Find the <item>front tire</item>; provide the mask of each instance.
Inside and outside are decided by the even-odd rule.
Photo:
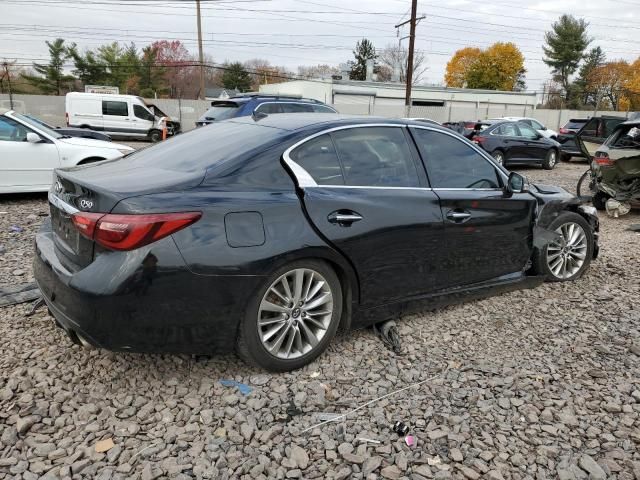
[[[158,130],[152,130],[148,135],[150,141],[154,143],[160,142],[162,139],[162,133]]]
[[[557,151],[553,148],[548,151],[544,160],[543,159],[542,167],[546,170],[552,170],[555,166],[557,162],[558,155]]]
[[[342,289],[337,275],[326,263],[315,260],[303,260],[288,265],[279,269],[271,275],[249,301],[239,332],[237,343],[237,351],[240,357],[247,362],[271,371],[281,372],[295,370],[311,362],[325,351],[336,332],[340,322],[342,311]]]
[[[536,251],[534,258],[534,264],[536,272],[545,276],[548,281],[559,282],[576,280],[588,269],[593,255],[594,243],[593,235],[590,227],[586,220],[578,214],[573,212],[563,212],[547,227],[559,235],[558,239],[551,242],[541,249]]]

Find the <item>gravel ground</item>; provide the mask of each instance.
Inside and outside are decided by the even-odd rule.
[[[640,211],[616,220],[602,216],[601,255],[584,278],[570,284],[553,284],[404,318],[399,323],[404,352],[395,356],[368,330],[345,334],[335,340],[327,353],[307,368],[292,373],[275,375],[249,368],[232,356],[203,359],[180,356],[116,354],[73,347],[42,308],[33,317],[25,317],[29,304],[0,308],[0,478],[132,478],[146,480],[158,478],[342,478],[589,479],[640,479],[640,278],[639,235],[625,229],[632,223],[640,223]],[[0,285],[31,280],[32,238],[47,209],[45,195],[2,197],[0,206]],[[585,163],[561,164],[551,172],[535,168],[520,169],[533,180],[562,185],[572,191]],[[337,422],[302,432],[320,421],[319,412],[347,412],[375,398],[419,382],[423,383],[371,404]],[[398,420],[408,424],[417,442],[410,448],[390,427]],[[220,378],[242,382],[251,388],[249,395],[220,383]]]

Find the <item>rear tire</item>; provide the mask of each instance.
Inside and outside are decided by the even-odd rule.
[[[340,322],[342,311],[342,293],[340,281],[334,270],[325,263],[317,260],[303,260],[291,263],[275,271],[253,295],[249,301],[239,330],[236,348],[238,355],[247,362],[273,372],[282,372],[298,369],[311,362],[324,352],[335,335]]]
[[[577,213],[567,211],[560,214],[547,228],[560,234],[562,238],[557,242],[551,242],[541,249],[535,251],[533,261],[534,268],[537,273],[545,276],[547,281],[562,282],[576,280],[588,269],[593,255],[594,243],[593,234],[587,221]]]
[[[494,159],[498,164],[504,166],[502,167],[506,167],[506,163],[504,153],[500,150],[494,150],[491,154]]]
[[[547,152],[547,153],[545,158],[542,163],[542,167],[546,170],[552,170],[555,166],[557,162],[558,154],[557,150],[553,148]]]

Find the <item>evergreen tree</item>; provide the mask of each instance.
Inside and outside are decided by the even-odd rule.
[[[252,79],[251,76],[240,62],[236,62],[225,65],[226,69],[222,75],[222,81],[224,88],[231,89],[237,89],[241,91],[249,91],[252,83]]]
[[[545,39],[546,45],[542,46],[545,54],[544,62],[552,68],[553,78],[561,84],[565,92],[565,99],[571,98],[571,84],[570,77],[577,69],[587,47],[591,41],[587,34],[588,23],[581,19],[577,19],[570,15],[561,15],[557,22],[553,23],[551,31],[545,32]]]
[[[589,87],[589,75],[599,67],[605,64],[606,57],[600,46],[598,46],[591,49],[584,58],[583,64],[580,68],[578,77],[574,83],[575,95],[579,100],[582,105],[595,105],[597,100],[595,90]]]
[[[362,40],[357,42],[354,52],[355,61],[350,61],[349,63],[351,67],[350,78],[352,80],[358,80],[362,81],[366,80],[366,66],[367,60],[373,59],[375,61],[378,57],[375,48],[370,40],[363,38]],[[375,72],[375,65],[374,70]]]
[[[75,67],[73,72],[84,85],[101,85],[106,83],[107,73],[107,68],[103,61],[97,58],[93,51],[87,51],[84,55],[78,52],[76,44],[74,44],[68,48],[68,54],[73,59]]]
[[[70,84],[74,79],[73,75],[64,74],[64,63],[69,58],[69,54],[63,39],[59,38],[52,42],[46,41],[49,51],[50,59],[49,64],[44,64],[34,63],[33,68],[39,75],[21,75],[25,80],[45,94],[50,94],[61,95],[70,89]]]

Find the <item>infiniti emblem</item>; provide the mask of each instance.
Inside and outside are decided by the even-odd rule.
[[[93,202],[89,200],[85,199],[81,199],[79,203],[80,203],[80,207],[85,210],[90,210],[93,206]]]

